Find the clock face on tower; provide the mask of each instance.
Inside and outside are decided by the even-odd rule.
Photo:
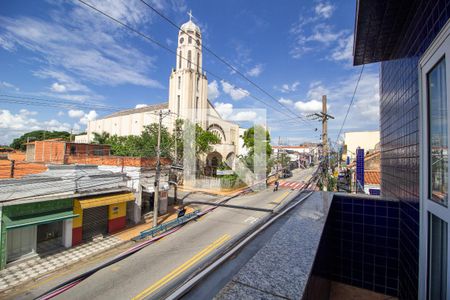
[[[181,45],[184,41],[184,38],[180,38],[180,43]]]

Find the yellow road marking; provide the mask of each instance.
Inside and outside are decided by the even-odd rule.
[[[291,191],[287,191],[283,193],[283,194],[278,197],[273,201],[270,203],[277,204],[281,203],[282,199],[283,201],[284,199],[290,192]]]
[[[199,261],[214,250],[230,239],[230,235],[226,234],[214,242],[195,255],[187,261],[153,284],[134,297],[133,300],[142,299],[153,293],[161,287],[169,282],[185,271],[190,267]]]

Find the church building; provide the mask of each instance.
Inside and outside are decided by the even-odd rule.
[[[221,143],[213,146],[213,151],[206,156],[205,166],[215,169],[223,161],[234,158],[240,154],[239,143],[239,126],[235,123],[224,120],[208,99],[208,83],[206,74],[202,67],[202,38],[200,29],[192,20],[191,13],[189,21],[182,25],[178,35],[178,42],[176,62],[175,68],[172,69],[169,80],[169,95],[167,103],[156,104],[117,112],[102,118],[89,122],[87,126],[87,134],[77,137],[76,141],[85,142],[92,142],[95,133],[105,132],[117,136],[140,135],[145,126],[159,122],[159,110],[170,110],[170,114],[163,118],[163,125],[173,132],[177,119],[192,120],[198,124],[204,129],[213,132],[221,139]]]

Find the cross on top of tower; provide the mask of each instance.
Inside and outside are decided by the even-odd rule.
[[[189,10],[189,12],[187,13],[189,16],[191,22],[192,20],[192,16],[193,18],[192,11],[193,10]]]

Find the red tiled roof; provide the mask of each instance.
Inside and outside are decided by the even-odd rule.
[[[364,183],[367,184],[379,185],[381,184],[381,180],[380,171],[374,170],[365,170],[364,173]]]

